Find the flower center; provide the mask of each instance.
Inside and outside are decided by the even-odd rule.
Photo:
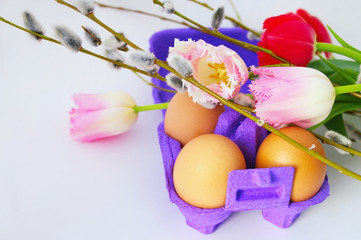
[[[216,79],[217,81],[216,83],[218,84],[222,82],[224,82],[228,87],[229,85],[229,80],[228,82],[229,77],[227,75],[227,71],[224,63],[208,63],[207,65],[211,68],[215,70],[215,73],[214,73],[210,75],[209,74],[209,78]]]

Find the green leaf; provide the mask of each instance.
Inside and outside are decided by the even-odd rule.
[[[319,56],[322,60],[323,61],[331,68],[336,72],[343,76],[345,79],[346,80],[351,83],[351,84],[356,82],[357,75],[359,74],[355,73],[354,75],[352,69],[351,72],[353,74],[350,74],[350,71],[344,71],[343,69],[332,63],[325,58],[320,55]]]
[[[332,118],[327,122],[324,124],[325,126],[328,130],[332,130],[341,134],[347,137],[348,137],[344,122],[342,113]]]
[[[336,102],[343,102],[356,103],[361,104],[361,99],[357,97],[353,96],[349,94],[340,94],[342,95],[337,95],[335,101]]]
[[[355,48],[349,44],[345,41],[330,28],[332,27],[327,26],[329,30],[339,43],[344,47],[350,49],[359,53],[361,53],[361,51]]]
[[[351,69],[353,73],[357,75],[359,73],[360,69],[360,64],[354,61],[345,60],[337,59],[328,59],[328,61],[332,63],[342,69],[343,69],[347,71],[350,71],[345,69]],[[308,67],[316,69],[322,72],[327,76],[328,76],[334,73],[336,71],[330,67],[322,60],[313,60],[315,61],[311,61],[308,65]]]
[[[339,73],[338,72],[334,72],[334,73],[328,76],[328,77],[332,83],[333,83],[337,84],[341,86],[353,84],[356,82],[354,81],[352,82]]]

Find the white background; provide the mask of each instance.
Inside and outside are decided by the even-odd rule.
[[[165,185],[156,129],[162,118],[160,112],[141,113],[136,125],[128,132],[118,137],[87,144],[76,143],[69,137],[68,122],[68,111],[73,105],[70,97],[75,93],[102,93],[118,90],[129,92],[140,106],[152,103],[151,90],[133,74],[125,70],[113,71],[106,63],[80,53],[76,54],[58,45],[44,41],[39,43],[24,33],[0,22],[0,240],[45,240],[146,239],[341,239],[360,238],[361,183],[332,169],[328,169],[332,194],[325,202],[306,210],[290,229],[281,229],[262,219],[260,210],[234,214],[212,235],[203,235],[186,225],[183,215],[169,201]],[[356,47],[361,48],[360,14],[361,2],[348,0],[306,0],[302,1],[276,0],[235,1],[245,24],[253,28],[260,29],[265,18],[301,8],[305,8],[328,24],[347,41]],[[65,25],[82,35],[80,24],[95,27],[104,37],[109,35],[83,16],[51,0],[0,0],[0,15],[22,26],[22,11],[29,10],[39,19],[49,36],[54,36],[53,26],[57,24]],[[149,48],[148,39],[155,32],[163,29],[178,27],[178,25],[143,16],[113,10],[97,9],[96,15],[114,29],[125,32],[130,39],[143,48]],[[209,25],[211,13],[206,9],[184,0],[175,0],[175,6],[181,12],[205,25]],[[102,0],[104,2],[131,8],[141,9],[164,15],[150,0]],[[326,145],[328,157],[361,173],[361,159],[341,156]],[[228,15],[234,16],[228,1],[214,0],[209,4],[216,7],[224,4]],[[83,47],[94,50],[87,42]],[[360,144],[354,144],[356,148],[361,149]],[[233,26],[225,21],[224,26]]]

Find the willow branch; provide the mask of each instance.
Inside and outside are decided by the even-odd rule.
[[[255,35],[259,37],[262,35],[259,32],[255,31],[252,29],[241,23],[241,21],[237,21],[237,20],[229,16],[225,16],[225,20],[226,19],[230,21],[239,27],[253,33]],[[215,9],[206,3],[201,2],[196,0],[187,0],[193,2],[208,9],[212,11],[216,10]]]
[[[350,148],[343,145],[337,143],[323,136],[313,132],[311,132],[312,134],[322,141],[322,143],[325,143],[332,146],[336,147],[352,154],[354,154],[358,156],[361,156],[361,152],[356,150],[357,149]]]
[[[79,52],[98,58],[116,65],[120,67],[128,69],[132,71],[135,71],[142,74],[147,76],[156,78],[162,81],[165,81],[165,78],[158,74],[153,75],[147,72],[131,66],[111,59],[95,53],[81,47],[79,50]],[[16,28],[33,35],[37,37],[46,41],[52,42],[59,45],[62,45],[61,42],[49,37],[45,35],[39,34],[22,27],[9,21],[0,16],[0,21],[1,21],[10,25]]]
[[[161,20],[167,21],[175,23],[191,28],[199,30],[198,29],[193,26],[183,21],[179,21],[169,18],[143,11],[139,10],[130,9],[122,7],[113,6],[101,3],[95,2],[99,7],[114,9],[123,11],[136,13],[148,16],[157,18]]]
[[[135,49],[142,49],[127,39],[124,35],[119,33],[115,31],[100,20],[95,16],[93,12],[91,12],[87,15],[84,15],[87,17],[112,34],[117,38],[122,41],[126,43],[131,47]],[[62,0],[57,0],[57,4],[58,3],[65,6],[70,8],[80,13],[81,13],[80,10],[73,5]]]

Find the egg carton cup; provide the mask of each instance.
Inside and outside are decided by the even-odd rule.
[[[252,121],[232,110],[227,109],[219,118],[215,133],[228,137],[240,148],[246,161],[247,169],[231,171],[228,176],[226,203],[224,207],[213,209],[204,209],[195,207],[182,200],[175,191],[173,180],[173,167],[182,145],[177,141],[165,134],[163,121],[158,127],[159,142],[162,154],[167,188],[171,202],[176,204],[186,219],[186,224],[204,234],[210,234],[234,212],[253,210],[261,210],[264,219],[281,228],[288,228],[300,215],[304,210],[325,200],[329,194],[329,185],[326,177],[322,186],[315,196],[305,201],[299,202],[290,202],[290,197],[294,174],[294,168],[290,167],[255,169],[255,160],[258,149],[261,143],[268,134],[266,130],[258,126]],[[150,40],[150,49],[160,60],[166,60],[168,53],[168,48],[173,45],[175,38],[186,41],[190,38],[194,40],[202,39],[207,42],[216,46],[224,45],[236,51],[243,59],[247,66],[257,65],[257,55],[253,52],[247,50],[240,47],[192,29],[169,29],[154,34]],[[237,28],[219,29],[225,35],[247,42],[257,44],[257,41],[251,41],[246,38],[247,31]],[[173,94],[153,88],[153,96],[155,103],[167,102],[172,98]],[[153,83],[164,88],[169,88],[165,83],[157,79],[152,79]],[[249,80],[242,88],[241,92],[248,93]],[[161,68],[159,73],[164,77],[168,72]]]

